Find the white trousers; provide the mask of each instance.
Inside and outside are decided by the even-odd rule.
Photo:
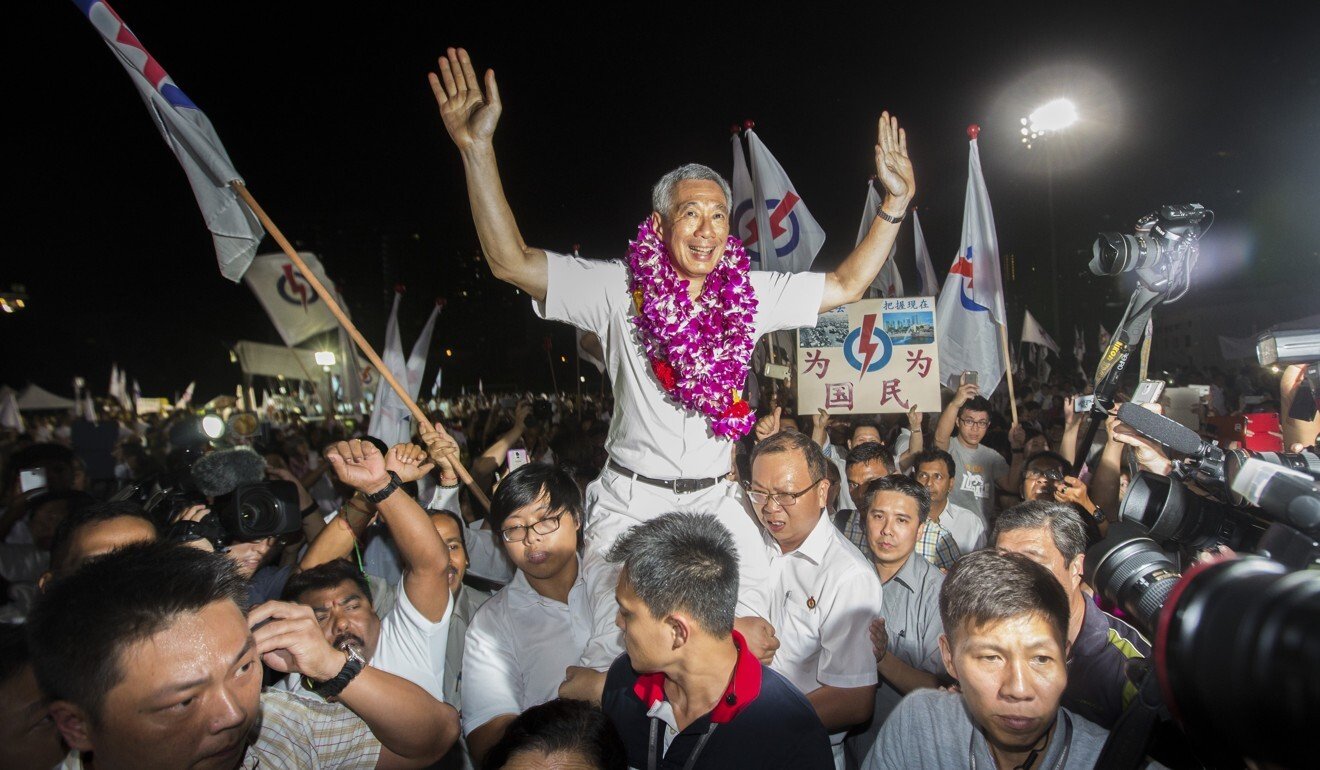
[[[731,532],[738,553],[740,578],[738,616],[769,617],[769,560],[759,525],[745,501],[743,491],[733,482],[723,480],[705,490],[682,494],[632,479],[607,467],[586,489],[583,573],[593,612],[593,633],[582,655],[582,665],[604,672],[623,651],[622,636],[615,623],[618,608],[615,592],[621,565],[608,563],[605,556],[618,538],[633,527],[663,514],[673,512],[695,513],[713,516]]]

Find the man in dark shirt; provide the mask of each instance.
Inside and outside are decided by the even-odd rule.
[[[713,517],[676,513],[660,516],[630,530],[610,549],[609,560],[623,564],[618,584],[619,625],[623,632],[626,652],[612,664],[604,684],[602,706],[624,738],[630,766],[637,768],[784,768],[824,770],[835,767],[828,735],[808,700],[783,677],[760,663],[733,627],[738,591],[738,562],[730,533]]]

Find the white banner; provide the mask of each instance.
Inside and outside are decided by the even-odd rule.
[[[286,345],[294,346],[317,334],[336,328],[338,323],[326,305],[314,291],[288,257],[281,253],[258,255],[242,278],[254,293],[280,334]],[[333,286],[326,276],[318,258],[310,252],[298,252],[300,256],[325,287]]]

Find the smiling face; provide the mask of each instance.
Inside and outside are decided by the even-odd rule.
[[[72,715],[70,704],[57,701],[53,708],[56,720],[71,745],[83,752],[94,751],[97,768],[179,768],[226,769],[238,766],[259,713],[262,672],[244,617],[236,604],[228,600],[213,602],[197,612],[181,613],[164,629],[119,651],[119,668],[124,678],[107,692],[98,722]]]
[[[790,450],[758,455],[753,462],[751,486],[753,493],[780,494],[792,495],[809,490],[782,507],[768,497],[762,505],[752,504],[758,519],[779,545],[784,554],[799,548],[819,522],[828,494],[828,479],[822,479],[814,485],[807,461],[802,451]]]
[[[370,662],[379,640],[380,622],[369,599],[354,580],[345,580],[334,587],[307,591],[297,597],[297,602],[311,606],[327,642],[339,649],[351,644]]]
[[[501,540],[506,552],[517,568],[530,577],[538,579],[548,579],[557,575],[571,562],[576,559],[578,522],[571,514],[564,511],[550,511],[549,495],[543,490],[535,501],[514,511],[502,522],[501,531],[515,530],[513,542]],[[559,517],[558,528],[546,535],[536,531],[536,526],[543,521]],[[548,525],[541,524],[542,530]]]
[[[689,179],[678,182],[673,191],[673,209],[669,212],[653,212],[652,217],[657,233],[668,249],[671,261],[680,279],[688,280],[695,286],[701,285],[722,257],[730,230],[729,204],[720,185],[714,181]]]
[[[1029,751],[1049,727],[1057,715],[1061,696],[1066,686],[1066,649],[1057,629],[1037,613],[977,624],[965,622],[962,627],[940,637],[941,651],[946,668],[959,682],[964,700],[974,721],[983,728],[989,743],[1001,753],[1019,753]]]

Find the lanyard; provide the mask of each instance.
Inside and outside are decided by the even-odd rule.
[[[1070,716],[1065,710],[1063,714],[1065,725],[1064,742],[1062,751],[1059,757],[1053,765],[1053,770],[1063,770],[1066,764],[1070,750],[1073,727]],[[976,770],[977,766],[975,755],[975,738],[980,730],[974,727],[969,745],[969,765],[972,770]]]
[[[647,758],[648,770],[656,770],[658,751],[658,738],[661,721],[658,717],[652,717],[649,731],[648,752]],[[690,770],[694,767],[698,757],[715,730],[718,724],[712,721],[708,729],[701,737],[683,766],[683,770]]]

